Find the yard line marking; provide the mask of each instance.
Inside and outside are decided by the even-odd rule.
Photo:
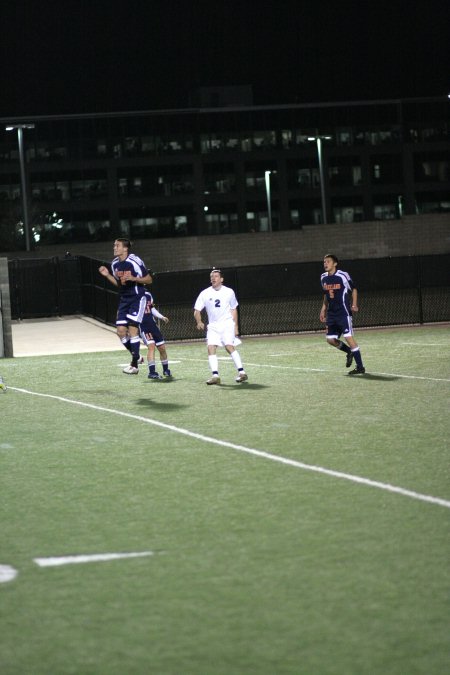
[[[245,366],[277,369],[292,370],[306,372],[336,373],[340,372],[333,369],[313,368],[294,366],[290,366],[275,364],[264,364],[245,361]],[[450,378],[435,378],[426,376],[406,375],[395,373],[389,373],[367,370],[367,374],[388,376],[406,379],[414,379],[441,382],[450,382]],[[204,359],[194,359],[186,358],[181,360],[196,362],[204,362]],[[229,361],[229,357],[219,357],[219,360]]]
[[[205,442],[228,448],[304,470],[322,474],[373,487],[386,491],[448,508],[450,508],[450,501],[440,498],[406,489],[390,484],[372,480],[364,477],[328,469],[324,467],[308,464],[263,451],[207,436],[152,419],[126,412],[54,395],[41,393],[15,387],[10,387],[11,390],[40,397],[53,399],[91,409],[114,414],[139,421],[184,435]]]
[[[70,564],[78,564],[92,562],[110,561],[113,560],[130,558],[147,557],[156,554],[152,551],[144,551],[146,552],[123,553],[90,554],[84,554],[68,556],[41,558],[34,558],[33,560],[39,567],[49,567],[60,566]]]
[[[6,583],[13,580],[17,575],[18,574],[17,570],[13,567],[9,565],[6,565],[0,564],[0,583]]]
[[[424,347],[432,346],[443,347],[448,347],[449,343],[448,342],[444,343],[426,343],[406,342],[404,342],[399,344],[410,345]]]

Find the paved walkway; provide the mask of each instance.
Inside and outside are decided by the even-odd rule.
[[[13,357],[37,356],[86,352],[109,351],[116,351],[122,349],[114,328],[87,317],[81,316],[68,316],[49,319],[31,319],[12,322]]]

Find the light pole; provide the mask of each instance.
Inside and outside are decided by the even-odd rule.
[[[5,127],[6,131],[10,131],[17,130],[20,168],[21,199],[22,203],[22,214],[25,237],[26,250],[31,251],[31,230],[29,218],[28,200],[27,179],[25,164],[23,133],[23,129],[32,129],[36,126],[33,124],[18,124],[16,125],[9,125]]]
[[[266,170],[264,175],[265,175],[266,198],[267,200],[268,222],[268,231],[272,232],[272,211],[271,207],[270,178],[271,170]]]
[[[307,141],[316,142],[319,167],[320,186],[321,192],[322,214],[323,224],[327,224],[328,220],[327,215],[327,208],[326,201],[325,184],[323,167],[322,156],[322,140],[331,140],[331,136],[321,135],[307,137]]]

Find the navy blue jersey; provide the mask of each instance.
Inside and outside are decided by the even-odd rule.
[[[355,287],[349,274],[341,270],[337,270],[334,274],[330,275],[326,272],[321,275],[321,283],[323,291],[327,298],[328,302],[328,306],[327,315],[336,315],[343,314],[351,316],[352,291]]]
[[[118,282],[119,291],[122,297],[130,297],[141,296],[145,293],[145,289],[144,285],[136,283],[132,277],[143,277],[147,275],[148,271],[144,263],[139,257],[134,254],[129,254],[126,259],[122,261],[117,257],[111,263],[112,274]]]

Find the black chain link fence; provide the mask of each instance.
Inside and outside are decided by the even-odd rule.
[[[354,317],[355,327],[366,327],[450,321],[450,287],[449,278],[450,254],[443,255],[342,261],[338,267],[349,272],[358,288],[360,310]],[[234,289],[239,301],[240,331],[242,335],[251,335],[314,331],[323,329],[319,316],[322,299],[320,280],[323,265],[319,262],[223,269],[224,283]],[[9,262],[11,297],[11,314],[13,319],[30,318],[81,313],[111,325],[115,324],[118,295],[116,290],[98,271],[101,261],[82,256],[67,258],[54,258],[46,260],[15,260]],[[198,293],[209,285],[209,269],[184,272],[170,272],[155,274],[151,290],[159,310],[171,320],[162,326],[166,340],[186,340],[200,338],[193,317],[193,306]]]

